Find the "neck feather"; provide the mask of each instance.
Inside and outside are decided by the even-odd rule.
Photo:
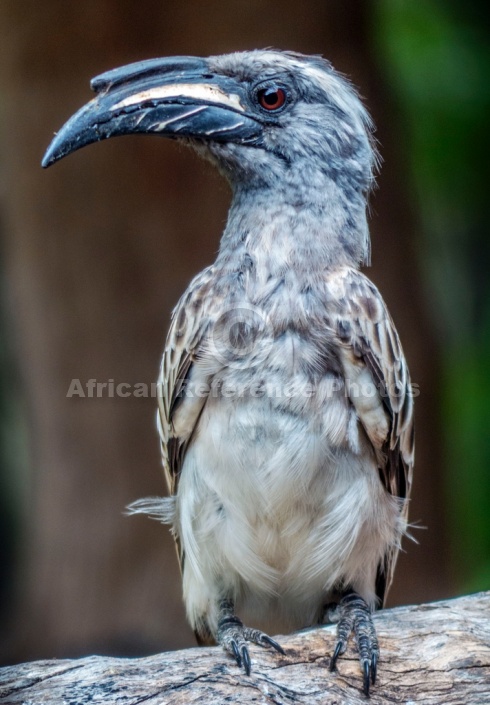
[[[222,237],[217,263],[230,265],[248,255],[255,259],[267,259],[271,274],[285,267],[315,270],[330,268],[346,265],[357,267],[363,264],[369,264],[369,233],[366,218],[366,205],[364,197],[347,198],[345,192],[332,180],[327,180],[322,189],[307,193],[284,188],[243,188],[235,189],[226,227]]]

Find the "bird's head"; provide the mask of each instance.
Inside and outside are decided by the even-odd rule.
[[[348,188],[365,193],[371,185],[375,156],[370,135],[370,119],[352,86],[333,69],[329,62],[319,57],[276,51],[251,51],[207,58],[176,57],[144,61],[110,71],[92,80],[91,86],[97,95],[68,121],[54,138],[44,157],[43,166],[48,166],[70,153],[88,144],[115,136],[138,133],[155,134],[188,141],[210,155],[233,183],[237,180],[273,185],[277,179],[283,180],[307,169],[325,173]]]
[[[369,239],[365,217],[366,195],[372,185],[376,154],[371,136],[371,121],[355,90],[328,62],[320,57],[270,50],[257,50],[205,58],[175,57],[144,61],[110,71],[93,79],[91,85],[97,96],[77,112],[55,136],[44,157],[43,166],[47,167],[68,154],[90,143],[125,134],[155,134],[185,141],[212,160],[227,177],[235,192],[263,194],[274,191],[275,199],[296,209],[307,208],[315,210],[320,221],[328,211],[333,225],[350,244],[353,261],[368,259]]]

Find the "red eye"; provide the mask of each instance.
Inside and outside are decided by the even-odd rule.
[[[275,111],[282,107],[286,101],[286,94],[284,90],[274,86],[270,86],[270,87],[259,90],[257,94],[258,100],[262,108],[269,111]]]

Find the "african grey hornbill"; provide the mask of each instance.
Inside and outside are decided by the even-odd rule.
[[[154,133],[181,140],[215,163],[231,184],[233,199],[216,262],[195,277],[175,309],[162,362],[159,384],[159,427],[170,498],[143,500],[133,507],[170,523],[178,544],[187,616],[201,642],[215,639],[250,673],[249,642],[282,650],[264,631],[288,631],[322,622],[329,616],[338,618],[338,640],[331,662],[332,670],[353,631],[362,665],[365,693],[375,680],[379,649],[370,610],[383,604],[406,525],[413,460],[412,400],[408,370],[393,322],[377,289],[357,268],[370,260],[366,205],[376,160],[369,117],[352,86],[323,58],[278,51],[254,51],[207,58],[179,57],[145,61],[104,73],[91,82],[97,96],[71,118],[55,137],[43,161],[44,167],[88,143],[127,133]]]

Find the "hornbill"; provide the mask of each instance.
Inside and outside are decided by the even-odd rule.
[[[54,138],[42,162],[45,167],[91,142],[125,134],[152,133],[181,140],[212,161],[231,184],[232,202],[216,261],[195,277],[174,310],[160,371],[158,424],[170,497],[142,500],[133,506],[134,512],[147,512],[170,524],[177,541],[187,616],[200,642],[217,641],[250,674],[249,642],[283,651],[269,635],[337,619],[337,640],[330,663],[333,671],[353,632],[360,658],[365,694],[375,681],[379,648],[371,612],[383,604],[406,527],[413,462],[413,408],[409,374],[395,326],[377,289],[358,267],[369,262],[370,242],[365,208],[377,161],[371,121],[354,88],[324,58],[289,52],[260,50],[205,58],[177,57],[144,61],[103,73],[90,83],[97,96],[74,115]]]

